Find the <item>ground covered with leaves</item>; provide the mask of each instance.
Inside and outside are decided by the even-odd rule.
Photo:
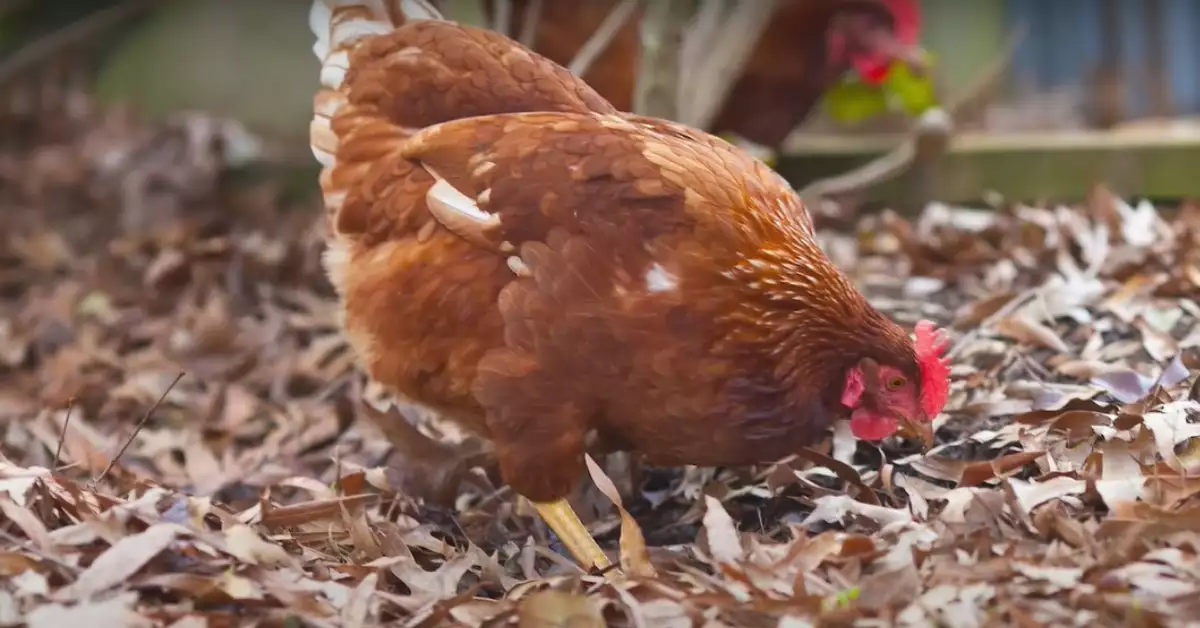
[[[951,326],[953,391],[929,453],[898,442],[878,448],[835,434],[813,451],[754,469],[645,469],[617,457],[599,461],[575,503],[601,542],[624,564],[627,577],[582,574],[527,508],[502,484],[474,444],[423,416],[387,405],[386,396],[357,373],[337,326],[332,294],[320,271],[321,225],[315,203],[286,201],[276,180],[225,186],[218,170],[228,143],[221,125],[196,115],[157,128],[81,105],[39,133],[8,134],[0,160],[0,624],[50,627],[85,621],[91,626],[374,625],[668,626],[949,625],[1186,625],[1200,616],[1200,405],[1194,372],[1200,364],[1200,208],[1131,205],[1099,189],[1079,205],[1009,205],[970,210],[933,204],[912,221],[887,212],[823,230],[825,247],[879,306],[908,325],[923,316]]]

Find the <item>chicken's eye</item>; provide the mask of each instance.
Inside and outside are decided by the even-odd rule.
[[[887,386],[890,390],[894,390],[898,389],[904,385],[907,381],[902,377],[895,377],[888,381]]]

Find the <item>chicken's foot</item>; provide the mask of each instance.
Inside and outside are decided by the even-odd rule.
[[[596,568],[602,570],[611,566],[611,562],[593,538],[566,499],[562,499],[553,502],[543,503],[534,502],[535,509],[546,523],[553,530],[575,559],[586,569]]]

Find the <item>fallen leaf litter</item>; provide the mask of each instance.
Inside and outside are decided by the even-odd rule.
[[[170,185],[114,192],[113,154],[131,171],[150,146],[192,141],[176,127],[140,125],[113,114],[87,111],[55,143],[0,147],[0,476],[0,625],[54,626],[85,620],[99,626],[283,625],[291,618],[312,626],[443,625],[601,626],[844,625],[1186,625],[1200,615],[1200,382],[1200,205],[1168,209],[1123,200],[1097,188],[1083,204],[965,208],[933,204],[911,222],[889,212],[862,218],[854,230],[824,230],[825,247],[881,308],[909,325],[924,316],[951,325],[955,342],[951,400],[937,422],[939,445],[927,454],[890,442],[882,450],[834,435],[816,451],[753,469],[649,469],[633,485],[608,462],[589,466],[604,492],[591,488],[576,497],[592,529],[635,577],[612,581],[582,573],[552,548],[529,509],[498,483],[471,441],[409,410],[388,407],[384,393],[358,375],[337,327],[334,301],[320,270],[321,226],[314,206],[288,200],[275,180],[237,187],[214,184],[211,154],[176,149]]]

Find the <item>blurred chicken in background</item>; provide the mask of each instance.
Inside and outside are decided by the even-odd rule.
[[[736,136],[776,152],[790,133],[806,118],[827,90],[844,79],[861,81],[870,85],[881,85],[900,61],[919,73],[923,68],[924,52],[919,45],[920,13],[918,0],[780,0],[719,112],[706,130],[727,137]],[[512,0],[511,33],[531,32],[523,22],[536,2],[538,19],[531,48],[563,66],[571,62],[621,0]],[[605,50],[592,62],[581,78],[622,112],[632,110],[639,49],[639,8],[627,19]],[[494,18],[497,0],[488,0],[489,18]]]

